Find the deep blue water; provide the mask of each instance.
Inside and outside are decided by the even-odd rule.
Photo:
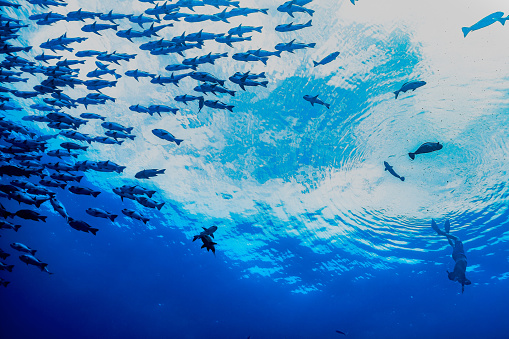
[[[273,28],[280,23],[305,23],[311,16],[297,12],[294,19],[276,9],[284,2],[240,0],[241,7],[268,8],[268,15],[257,13],[223,22],[188,23],[181,21],[157,33],[166,39],[201,30],[220,33],[239,25],[263,26],[263,33],[252,33],[252,41],[236,42],[233,48],[208,40],[201,50],[185,51],[185,58],[214,53],[239,53],[260,48],[271,50],[281,41],[316,42],[316,47],[269,58],[266,65],[260,62],[241,63],[229,57],[198,67],[224,80],[236,72],[267,73],[268,86],[242,89],[228,80],[225,87],[236,91],[235,96],[219,94],[218,99],[235,106],[233,112],[174,102],[175,95],[192,94],[197,82],[186,77],[178,86],[151,84],[149,79],[124,76],[127,70],[138,69],[169,77],[164,66],[184,60],[178,55],[154,56],[138,47],[153,38],[120,39],[113,30],[101,31],[101,36],[79,30],[85,23],[60,21],[50,26],[39,26],[27,16],[49,11],[20,0],[21,9],[2,9],[3,13],[28,23],[14,45],[35,46],[30,52],[14,53],[30,60],[43,52],[39,44],[63,34],[88,37],[84,43],[72,44],[73,52],[46,53],[76,60],[75,52],[88,49],[136,54],[135,60],[110,65],[121,77],[115,87],[100,91],[117,99],[103,105],[62,109],[76,118],[84,112],[101,114],[111,121],[134,127],[135,140],[127,140],[121,145],[104,145],[94,142],[76,160],[111,161],[127,167],[121,174],[87,171],[80,185],[102,191],[97,198],[76,195],[61,189],[53,189],[70,216],[99,228],[97,235],[75,231],[45,202],[38,211],[48,217],[45,223],[14,218],[7,220],[22,226],[19,231],[1,230],[0,247],[12,255],[3,262],[15,265],[12,273],[1,271],[0,277],[11,282],[6,288],[0,287],[0,338],[342,338],[335,330],[346,332],[348,338],[509,338],[506,304],[509,299],[507,157],[509,91],[507,71],[507,27],[496,23],[462,37],[461,29],[496,11],[509,11],[509,7],[496,1],[441,4],[433,2],[428,5],[395,0],[387,3],[315,0],[304,7],[314,9],[313,26],[296,32],[276,33]],[[450,218],[451,232],[464,242],[469,265],[466,274],[472,282],[461,294],[461,285],[446,278],[454,263],[448,242],[430,228],[432,217],[441,226]],[[141,14],[153,5],[136,1],[69,1],[67,7],[51,8],[60,15],[77,10]],[[138,184],[157,191],[153,198],[166,204],[159,212],[129,200],[122,201],[111,190],[125,184]],[[21,111],[3,111],[3,116],[41,135],[58,133],[44,124],[22,121],[23,116],[44,114],[28,107],[49,95],[25,100],[9,95]],[[36,257],[48,264],[49,275],[21,262],[9,243],[21,242],[37,250]],[[192,242],[193,235],[215,224],[216,255],[201,248],[201,241]],[[148,115],[129,111],[129,105],[161,105],[180,108],[177,114]],[[410,160],[407,154],[429,140],[442,142],[444,149]],[[185,141],[179,146],[154,137],[151,129],[164,128]],[[28,83],[2,84],[9,88],[29,91],[45,77],[23,74]],[[394,98],[394,92],[407,81],[426,80],[427,85]],[[165,174],[145,181],[133,178],[136,172],[149,168],[165,168]],[[88,207],[96,207],[119,215],[115,222],[85,214]],[[90,121],[78,131],[95,136],[105,135],[99,121]],[[123,216],[122,208],[135,209],[151,219],[147,224]],[[319,60],[333,51],[341,51],[337,61],[314,68],[311,60]],[[82,58],[87,63],[78,66],[81,81],[95,68],[94,58]],[[303,94],[317,95],[331,105],[330,109],[303,101]],[[9,211],[32,207],[1,197],[1,204]],[[402,182],[384,171],[383,161],[388,161],[406,180]],[[80,86],[63,90],[74,99],[91,92]],[[141,29],[138,25],[121,18],[118,29]],[[68,139],[61,136],[47,141],[51,150]],[[196,13],[216,13],[224,9],[197,6]],[[4,185],[17,177],[1,177]],[[43,163],[57,161],[45,155]],[[110,74],[101,79],[115,80]]]

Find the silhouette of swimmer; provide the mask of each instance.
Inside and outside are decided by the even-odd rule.
[[[453,248],[452,256],[455,262],[454,271],[452,272],[447,271],[449,280],[458,281],[462,286],[462,294],[464,291],[464,286],[472,284],[470,280],[466,278],[465,274],[467,265],[467,260],[464,249],[462,241],[458,237],[454,236],[449,233],[450,229],[450,223],[448,219],[444,225],[445,232],[439,229],[437,225],[432,218],[432,228],[440,235],[447,237],[448,242]]]

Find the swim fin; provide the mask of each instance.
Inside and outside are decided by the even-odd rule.
[[[448,218],[445,222],[444,226],[445,230],[446,233],[450,233],[450,222]]]

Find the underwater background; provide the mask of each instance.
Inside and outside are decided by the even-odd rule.
[[[133,0],[67,1],[67,6],[44,7],[21,0],[9,0],[21,8],[1,7],[1,13],[27,24],[10,43],[16,46],[34,46],[30,51],[12,53],[46,67],[60,60],[34,61],[42,53],[80,60],[78,78],[85,81],[96,66],[94,57],[76,58],[77,51],[90,50],[135,54],[135,59],[108,64],[121,78],[108,74],[101,78],[117,83],[99,91],[115,99],[101,104],[60,109],[77,118],[82,113],[97,113],[110,121],[133,127],[134,140],[126,139],[121,145],[80,142],[60,136],[47,140],[48,149],[57,149],[62,142],[73,141],[89,148],[64,162],[109,160],[126,168],[120,173],[86,170],[79,185],[101,192],[97,197],[77,195],[60,188],[52,189],[70,216],[100,230],[95,235],[74,230],[46,201],[39,209],[3,196],[0,201],[8,212],[32,208],[47,217],[46,222],[6,218],[22,228],[17,231],[1,229],[0,248],[12,255],[2,262],[15,265],[12,272],[0,271],[0,277],[11,283],[0,287],[0,338],[342,338],[376,338],[509,338],[506,303],[509,299],[508,159],[509,115],[509,27],[497,22],[463,36],[462,27],[468,27],[494,12],[509,13],[509,3],[498,0],[437,1],[315,0],[302,6],[314,12],[294,12],[294,18],[278,9],[285,1],[240,0],[240,7],[269,10],[219,21],[190,22],[162,20],[159,24],[174,23],[151,37],[134,38],[132,42],[116,35],[119,30],[142,30],[141,26],[126,19],[115,20],[119,28],[100,31],[100,35],[80,30],[86,24],[112,22],[90,19],[39,25],[28,16],[51,11],[63,15],[76,10],[139,15],[156,5]],[[131,69],[169,77],[165,66],[210,53],[229,53],[213,63],[199,65],[198,70],[226,80],[224,87],[236,93],[196,93],[197,81],[189,77],[164,86],[124,75]],[[262,32],[245,33],[252,39],[228,45],[208,40],[202,46],[180,54],[153,55],[139,47],[143,43],[198,32],[224,33],[238,25],[263,27]],[[432,218],[441,226],[449,219],[452,233],[463,241],[468,259],[467,276],[472,282],[462,294],[460,284],[449,280],[446,271],[454,268],[450,245],[430,227]],[[9,103],[22,109],[2,111],[4,119],[20,124],[39,136],[59,133],[43,123],[21,120],[26,115],[46,115],[29,107],[50,95],[24,99],[11,95]],[[316,45],[270,57],[265,61],[238,62],[231,55],[257,49],[274,51],[276,45],[293,41]],[[159,210],[118,196],[112,190],[123,185],[140,185],[155,192],[153,199],[166,204]],[[52,275],[23,264],[9,244],[17,242],[30,246]],[[267,86],[246,87],[246,92],[228,78],[237,72],[265,73]],[[232,111],[173,100],[183,94],[196,95],[234,105]],[[54,52],[39,46],[66,33],[68,37],[87,37],[85,41],[68,45],[74,49]],[[215,255],[192,237],[215,224],[218,228],[214,235]],[[0,84],[11,89],[30,91],[46,77],[25,73],[26,82]],[[165,105],[179,109],[177,113],[145,114],[128,109],[137,105]],[[181,0],[178,12],[213,14],[235,6],[198,6],[193,11]],[[441,142],[443,149],[411,159],[407,156],[425,142]],[[105,135],[101,120],[91,120],[77,130],[91,136]],[[60,88],[74,100],[96,91],[79,85]],[[312,26],[289,32],[275,31],[275,26],[292,22],[304,24],[312,18]],[[98,208],[119,215],[114,221],[93,217],[84,210]],[[158,138],[151,130],[164,129],[183,141],[180,145]],[[135,174],[145,169],[165,169],[165,173],[150,179],[136,179]],[[424,86],[394,96],[394,92],[410,81],[426,81]],[[151,219],[147,223],[131,219],[120,212],[127,207]],[[315,67],[313,63],[338,50],[337,59]],[[303,100],[303,95],[316,95],[331,108]],[[406,180],[401,181],[383,169],[385,160]],[[2,176],[1,184],[8,184],[17,177]],[[40,163],[60,161],[45,155]],[[38,183],[41,178],[30,176],[29,181]]]

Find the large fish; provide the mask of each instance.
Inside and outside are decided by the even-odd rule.
[[[462,27],[462,31],[465,37],[467,36],[469,32],[483,28],[484,28],[496,22],[500,22],[503,26],[508,19],[509,21],[509,16],[505,18],[501,17],[505,14],[502,12],[495,12],[485,17],[473,25],[469,27]]]
[[[415,159],[415,155],[418,154],[429,153],[435,151],[440,150],[444,147],[438,142],[427,142],[423,144],[414,152],[407,153],[412,160]]]
[[[415,91],[415,89],[416,89],[425,85],[426,85],[426,82],[424,81],[416,81],[412,82],[408,82],[402,85],[400,89],[394,92],[395,96],[395,99],[397,99],[400,92],[405,92],[410,90]]]

